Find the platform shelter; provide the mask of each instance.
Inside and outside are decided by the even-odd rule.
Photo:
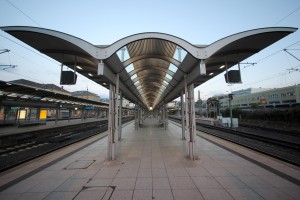
[[[1,27],[2,30],[15,37],[46,55],[61,63],[61,83],[68,84],[74,84],[78,73],[109,89],[109,120],[108,159],[116,160],[118,143],[122,141],[121,122],[121,107],[122,97],[136,104],[136,128],[143,124],[143,116],[146,111],[152,111],[160,116],[162,125],[167,128],[167,119],[166,104],[179,97],[185,102],[181,108],[186,114],[182,116],[182,123],[186,122],[182,129],[182,139],[187,141],[188,156],[192,159],[196,158],[195,141],[195,123],[194,88],[225,71],[230,74],[228,70],[232,67],[297,30],[297,28],[287,27],[274,27],[251,30],[231,35],[208,45],[200,45],[192,44],[181,38],[168,34],[152,32],[135,34],[121,39],[110,45],[95,45],[71,35],[53,30],[34,27],[15,26],[11,27]],[[64,66],[68,66],[69,70],[64,70]],[[128,58],[125,59],[125,52]]]

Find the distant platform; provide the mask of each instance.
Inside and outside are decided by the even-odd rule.
[[[57,123],[54,122],[56,121],[49,121],[45,124],[37,124],[19,127],[15,126],[4,126],[0,127],[0,137],[6,135],[10,135],[22,133],[30,131],[33,131],[47,129],[56,127],[60,127],[78,124],[82,123],[86,123],[104,120],[107,120],[107,118],[87,118],[85,119],[79,119],[61,120],[57,121]]]

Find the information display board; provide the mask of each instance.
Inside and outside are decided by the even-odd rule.
[[[40,110],[40,114],[39,119],[46,119],[47,117],[47,110]]]
[[[26,110],[24,109],[20,110],[19,111],[19,119],[25,119],[26,117]]]

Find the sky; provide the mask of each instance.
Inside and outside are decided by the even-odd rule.
[[[201,44],[208,45],[218,40],[233,34],[253,29],[268,27],[300,27],[300,0],[253,0],[249,1],[233,0],[215,0],[211,1],[193,0],[153,0],[149,1],[133,0],[105,0],[87,0],[83,1],[65,0],[0,0],[0,26],[32,26],[50,29],[66,33],[78,37],[96,45],[108,45],[130,35],[145,32],[160,32],[170,34],[181,38],[193,44]],[[296,59],[300,59],[300,30],[284,38],[242,62],[257,63],[253,65],[241,65],[242,84],[226,85],[223,73],[194,89],[196,99],[199,89],[202,100],[217,94],[222,94],[237,90],[251,88],[280,88],[300,83],[300,61]],[[0,30],[0,49],[10,49],[9,53],[0,53],[0,80],[9,81],[19,79],[26,79],[41,83],[51,83],[59,85],[60,63],[35,50],[13,37]],[[88,90],[104,98],[108,98],[108,90],[84,77],[79,75],[76,85],[63,87],[69,91]],[[14,69],[2,65],[18,65]],[[287,49],[295,58],[288,54],[282,49]],[[231,69],[237,69],[236,65]]]

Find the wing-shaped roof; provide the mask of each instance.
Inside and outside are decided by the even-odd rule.
[[[184,87],[183,79],[186,74],[189,85],[193,83],[197,86],[223,72],[226,68],[219,68],[226,63],[229,68],[249,57],[297,30],[296,28],[284,27],[276,27],[257,29],[238,33],[224,38],[209,45],[193,45],[182,39],[171,35],[160,33],[141,33],[124,38],[110,45],[93,45],[79,38],[63,33],[51,30],[33,27],[2,27],[1,29],[43,53],[71,68],[76,70],[81,74],[98,83],[106,87],[110,84],[115,84],[115,74],[119,73],[120,81],[120,89],[127,99],[133,102],[141,104],[147,108],[154,108],[166,102],[171,101],[179,96]],[[125,47],[129,55],[129,59],[124,61],[118,57],[117,51]],[[182,49],[186,54],[182,61],[174,57],[175,52],[177,53],[178,48]],[[201,75],[199,64],[201,60],[206,63],[206,75]],[[102,61],[105,65],[104,72],[98,76],[98,66]],[[78,65],[80,69],[74,67]]]

